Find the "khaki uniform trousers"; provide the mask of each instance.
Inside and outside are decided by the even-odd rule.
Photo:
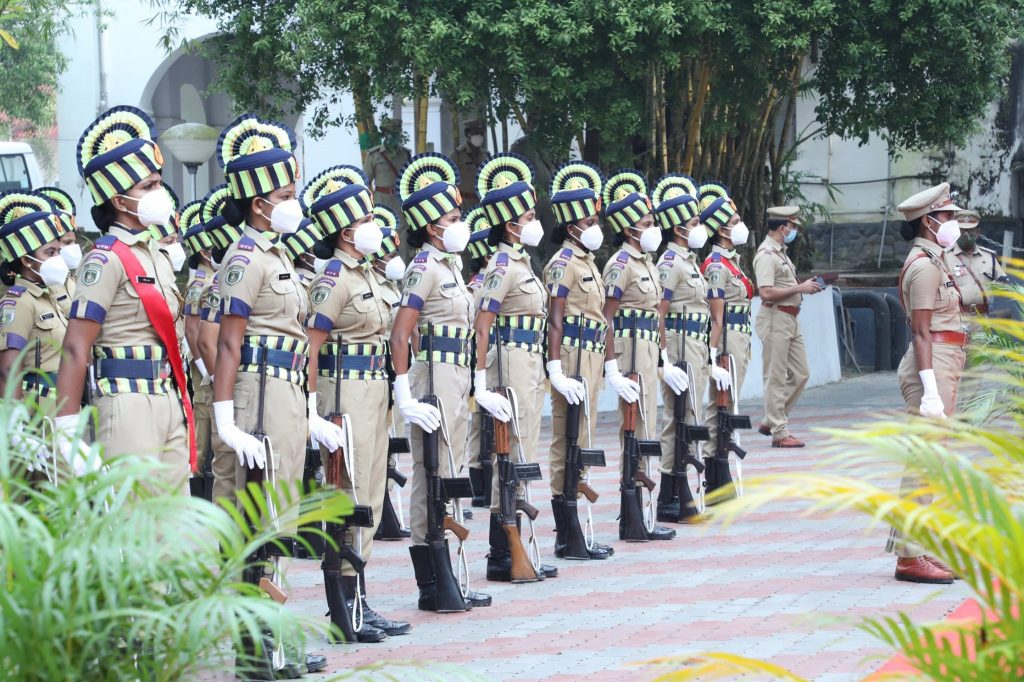
[[[706,342],[691,336],[685,336],[686,360],[690,367],[690,378],[692,382],[687,400],[686,422],[693,425],[702,424],[704,420],[704,391],[710,375],[708,346]],[[664,415],[662,419],[660,474],[672,474],[675,464],[675,403],[676,395],[663,380],[661,386],[663,399]],[[667,350],[669,363],[674,364],[680,360],[680,339],[683,335],[675,331],[667,331]],[[693,410],[690,408],[692,395]]]
[[[780,440],[790,435],[788,427],[788,418],[796,402],[802,393],[809,377],[809,370],[804,340],[800,331],[797,318],[776,308],[769,308],[762,306],[755,320],[755,330],[762,342],[764,401],[764,422],[771,430],[773,440]]]
[[[657,438],[658,413],[656,391],[659,382],[658,371],[659,350],[657,341],[640,339],[637,346],[635,371],[640,375],[641,392],[636,437],[642,440]],[[631,346],[634,340],[630,338],[614,338],[614,350],[620,372],[625,376],[630,374],[632,355]],[[624,445],[624,430],[622,426],[625,415],[625,402],[618,400],[618,409],[620,424],[619,435],[620,453]],[[625,457],[620,457],[620,481],[625,472],[626,462]],[[646,463],[641,461],[639,471],[645,471]],[[637,481],[638,488],[643,484]]]
[[[434,362],[434,391],[442,404],[443,428],[438,430],[438,472],[441,477],[455,477],[460,472],[465,458],[465,447],[469,415],[468,402],[471,379],[470,368],[452,364]],[[428,499],[426,472],[423,463],[423,431],[415,426],[411,428],[411,444],[413,467],[410,497],[410,524],[412,545],[426,545]],[[413,397],[419,399],[426,395],[428,390],[428,362],[417,361],[409,371],[410,389]],[[448,449],[450,445],[454,462],[454,471],[449,465]],[[447,442],[444,429],[447,433]]]
[[[943,403],[945,415],[951,416],[957,411],[958,389],[966,358],[965,350],[957,345],[932,343],[932,361],[938,391]],[[908,412],[912,414],[919,414],[920,405],[924,390],[918,371],[913,345],[912,344],[900,362],[897,376],[900,390]],[[925,555],[924,549],[915,543],[905,540],[901,534],[893,529],[892,538],[894,551],[899,558],[913,558]],[[904,474],[900,482],[900,493],[902,494],[920,487],[923,482],[916,476]],[[933,496],[925,495],[916,499],[921,504],[930,504]]]
[[[201,476],[206,461],[206,457],[211,455],[213,448],[212,439],[215,435],[216,431],[213,421],[212,409],[213,393],[213,384],[202,385],[202,375],[194,366],[190,369],[193,388],[193,408],[196,433],[197,461],[197,476]]]
[[[541,411],[544,395],[543,353],[532,353],[524,349],[500,345],[504,385],[514,391],[518,404],[518,437],[510,421],[510,460],[517,463],[520,445],[526,462],[535,462],[540,435]],[[500,487],[499,474],[495,455],[492,459],[492,494],[490,511],[497,514],[500,509]],[[496,348],[492,347],[488,352],[487,363],[487,373],[488,389],[499,385],[496,359]],[[519,495],[525,494],[521,485]]]
[[[153,473],[155,491],[189,495],[188,432],[181,404],[176,393],[161,394],[119,393],[97,397],[94,402],[97,412],[97,442],[103,445],[106,458],[131,455],[147,459],[153,459],[170,467]]]
[[[264,428],[273,448],[273,459],[268,458],[268,467],[272,466],[278,489],[287,488],[290,494],[294,495],[302,479],[307,441],[309,432],[306,395],[301,386],[269,375],[266,380]],[[251,372],[239,372],[234,390],[235,423],[239,429],[251,434],[256,428],[259,417],[259,375]],[[297,515],[293,509],[293,513],[279,515],[279,524],[284,531],[296,529]],[[236,455],[235,461],[244,489],[245,483],[245,469],[239,465]],[[269,482],[271,471],[266,471],[266,477]]]
[[[358,503],[372,507],[374,524],[372,528],[349,529],[348,541],[356,546],[362,559],[368,562],[372,553],[374,535],[380,523],[388,467],[388,382],[384,379],[343,379],[341,383],[341,410],[335,408],[335,378],[318,377],[318,391],[323,399],[317,403],[322,417],[338,412],[349,415],[354,452],[350,457],[354,458],[355,477],[343,466],[342,489]],[[348,562],[343,562],[342,575],[353,576],[357,573]],[[324,447],[320,447],[321,459],[326,465],[330,456]],[[353,532],[360,531],[360,544],[354,543]]]
[[[403,437],[406,433],[406,427],[405,423],[397,409],[393,408],[387,411],[387,415],[385,421],[385,425],[391,429],[396,437]],[[398,469],[398,455],[393,453],[389,453],[387,459],[388,467]],[[392,479],[388,479],[386,484],[389,492],[395,489],[395,483]]]
[[[735,331],[728,330],[728,347],[727,352],[732,354],[736,371],[736,379],[731,390],[737,401],[741,390],[751,355],[751,335]],[[716,385],[713,381],[709,381],[708,400],[705,406],[705,424],[709,430],[709,440],[703,445],[703,456],[707,458],[713,457],[715,453],[715,442],[717,435],[717,414],[716,403],[718,391]]]
[[[565,463],[566,449],[565,435],[568,404],[563,395],[553,388],[550,393],[552,402],[552,439],[549,451],[549,471],[550,487],[552,496],[562,495],[564,491]],[[580,354],[581,362],[578,374],[585,378],[587,383],[587,397],[590,407],[591,423],[589,429],[583,404],[580,407],[580,419],[578,445],[582,448],[592,448],[591,434],[596,425],[598,397],[601,391],[604,356],[603,352],[585,350]],[[573,346],[563,344],[561,351],[563,369],[568,377],[576,374],[577,349]]]

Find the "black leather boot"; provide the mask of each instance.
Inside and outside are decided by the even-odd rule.
[[[552,496],[551,504],[556,533],[554,551],[556,558],[564,558],[566,543],[565,508],[564,499],[562,495]]]
[[[403,621],[393,621],[382,616],[376,612],[368,605],[366,597],[366,589],[365,571],[359,574],[362,587],[362,606],[363,622],[384,631],[389,637],[394,636],[407,634],[411,629],[411,624]]]
[[[698,523],[706,518],[699,513],[693,495],[693,490],[689,485],[687,474],[685,468],[679,482],[680,498],[680,510],[678,522],[683,523]]]
[[[585,541],[576,540],[583,545],[582,550],[586,552],[586,557],[580,551],[580,556],[566,556],[566,552],[569,545],[570,526],[574,521],[569,514],[578,514],[578,506],[572,503],[566,504],[564,496],[554,496],[552,500],[552,508],[556,526],[555,557],[560,558],[566,558],[574,560],[605,560],[615,552],[611,547],[594,542],[592,548],[586,550]]]
[[[385,631],[373,625],[366,619],[364,613],[364,618],[362,623],[362,627],[355,631],[356,640],[361,643],[374,643],[384,641],[388,636]],[[355,611],[356,586],[357,576],[341,576],[342,587],[350,613]]]
[[[711,457],[713,458],[705,458],[705,478],[707,482],[707,493],[709,494],[717,489],[727,487],[732,488],[733,481],[731,475],[728,458]],[[716,504],[736,497],[734,489],[726,493],[724,497],[715,500],[709,504]]]
[[[468,467],[469,478],[473,492],[473,496],[471,502],[471,507],[487,507],[490,503],[486,500],[485,489],[485,484],[483,477],[483,470],[480,468]],[[490,485],[490,480],[485,483]]]
[[[507,582],[511,581],[511,555],[508,542],[508,538],[501,524],[500,514],[490,514],[489,537],[490,548],[487,557],[486,579],[490,581]]]
[[[436,578],[431,565],[428,545],[411,545],[409,549],[414,571],[415,578],[419,592],[418,603],[418,609],[426,611],[436,611],[435,601],[436,589]]]
[[[661,473],[661,477],[659,494],[657,500],[657,521],[678,522],[680,514],[680,499],[676,496],[675,485],[675,477],[670,474]]]

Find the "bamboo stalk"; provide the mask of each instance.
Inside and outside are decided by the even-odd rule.
[[[701,64],[695,102],[691,110],[686,142],[687,146],[684,158],[683,165],[687,172],[692,174],[695,160],[701,157],[701,125],[708,93],[712,67],[706,62]]]

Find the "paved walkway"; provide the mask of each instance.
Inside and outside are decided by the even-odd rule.
[[[832,682],[859,679],[880,666],[890,653],[856,626],[860,617],[904,611],[921,620],[941,619],[968,596],[965,587],[915,585],[893,581],[894,559],[883,551],[886,529],[867,530],[864,516],[803,517],[804,503],[783,503],[741,519],[732,528],[679,526],[676,540],[638,545],[619,542],[616,535],[618,447],[613,413],[600,415],[597,443],[606,450],[609,466],[591,476],[602,497],[595,506],[599,541],[615,544],[616,556],[602,562],[567,562],[553,559],[553,527],[545,489],[535,483],[534,500],[543,511],[537,525],[545,561],[558,564],[561,576],[539,583],[515,586],[484,581],[487,516],[479,511],[470,525],[471,578],[475,589],[493,594],[494,606],[461,614],[438,615],[415,610],[416,589],[406,543],[377,543],[370,570],[369,601],[382,614],[414,623],[412,633],[374,645],[312,645],[310,649],[328,655],[330,672],[382,661],[428,660],[461,663],[485,679],[547,681],[651,680],[661,671],[629,664],[661,656],[720,651],[764,658],[811,679]],[[809,469],[825,454],[825,438],[810,432],[813,427],[850,425],[877,411],[900,408],[894,374],[874,374],[806,391],[792,429],[809,443],[805,450],[771,450],[768,440],[754,433],[745,436],[747,475]],[[301,561],[292,569],[289,605],[306,613],[323,613],[325,606],[318,563]],[[757,424],[761,405],[743,405]],[[400,679],[424,679],[421,672]]]

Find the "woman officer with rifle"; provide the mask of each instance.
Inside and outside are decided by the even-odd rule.
[[[291,257],[277,237],[297,231],[303,216],[295,193],[299,167],[292,151],[295,144],[294,133],[283,125],[244,114],[222,130],[216,151],[232,195],[223,209],[226,220],[233,225],[245,224],[241,237],[227,249],[221,264],[219,283],[221,316],[216,358],[213,408],[217,430],[224,444],[235,451],[242,466],[248,468],[252,479],[262,480],[262,470],[267,469],[270,482],[294,490],[302,476],[307,439],[310,435],[333,451],[345,440],[341,429],[317,415],[315,394],[307,400],[304,386],[308,344],[303,324],[310,302],[293,266]],[[286,666],[317,671],[327,664],[323,656],[302,656],[286,644]],[[275,579],[281,583],[287,572],[287,559],[280,559]],[[259,439],[250,434],[262,423],[266,438]],[[281,524],[287,529],[295,519],[284,519]],[[260,414],[259,406],[266,405],[265,414]],[[274,451],[265,451],[267,440]]]
[[[605,214],[615,233],[614,244],[620,247],[605,265],[603,279],[607,290],[603,312],[608,326],[606,335],[605,376],[620,398],[620,441],[623,446],[619,532],[620,539],[635,542],[672,539],[676,534],[674,530],[654,525],[652,509],[648,518],[642,508],[640,485],[644,486],[653,494],[654,483],[640,469],[643,457],[657,455],[657,443],[649,441],[645,451],[636,435],[638,416],[647,438],[655,434],[657,422],[656,386],[659,351],[659,319],[657,307],[663,293],[652,258],[661,243],[661,231],[655,226],[645,179],[637,170],[620,169],[606,182],[603,191]],[[628,377],[621,373],[624,364]]]
[[[697,188],[692,179],[684,175],[668,175],[659,180],[653,193],[655,215],[667,245],[658,262],[659,280],[665,291],[658,307],[664,330],[661,351],[666,380],[662,387],[665,411],[661,436],[661,486],[657,507],[657,520],[672,522],[685,522],[698,514],[687,477],[687,460],[694,459],[699,446],[694,443],[693,452],[676,453],[677,418],[690,425],[703,425],[703,390],[710,374],[720,388],[729,388],[729,373],[719,367],[709,365],[708,336],[711,320],[707,297],[707,281],[701,273],[696,253],[708,240],[708,231],[700,222]],[[668,367],[689,365],[692,384],[686,392],[685,414],[676,415],[676,396],[683,394],[671,382]]]
[[[372,506],[373,527],[349,529],[353,533],[361,533],[361,541],[354,543],[365,566],[372,552],[374,535],[381,516],[387,479],[389,390],[386,368],[385,339],[392,310],[365,257],[381,248],[383,234],[374,217],[371,195],[363,171],[351,166],[335,166],[324,171],[310,181],[301,195],[302,206],[324,236],[313,245],[314,256],[329,260],[322,274],[313,280],[310,290],[311,313],[306,322],[310,345],[309,396],[323,395],[320,408],[324,415],[346,415],[358,428],[348,428],[347,459],[354,470],[345,470],[341,487],[358,502]],[[348,562],[341,563],[341,586],[350,611],[361,606],[362,626],[355,632],[359,642],[379,642],[390,636],[406,634],[412,628],[408,623],[388,620],[372,610],[365,602],[365,574]],[[323,462],[342,454],[321,448]]]
[[[583,540],[577,504],[580,479],[586,476],[581,462],[566,461],[571,445],[566,439],[566,433],[575,430],[578,436],[574,451],[592,447],[593,425],[590,420],[596,409],[601,384],[607,325],[603,314],[604,292],[600,271],[593,254],[604,242],[600,223],[602,176],[597,167],[584,161],[574,161],[562,165],[554,174],[551,186],[552,209],[558,223],[550,238],[562,247],[550,260],[543,273],[549,298],[548,315],[548,359],[546,365],[552,388],[552,435],[549,465],[552,509],[556,527],[555,555],[559,558],[580,560],[608,558],[614,552],[611,547]],[[568,420],[572,415],[578,422],[573,430]],[[567,471],[567,466],[577,467],[575,472]],[[565,486],[567,479],[577,485]]]
[[[413,425],[411,436],[413,473],[410,497],[411,557],[419,590],[418,609],[439,612],[453,612],[491,605],[491,596],[475,592],[455,579],[445,534],[445,488],[440,479],[456,476],[463,464],[469,411],[472,299],[459,270],[458,254],[465,249],[470,237],[468,226],[461,219],[461,197],[458,190],[459,174],[452,161],[441,154],[427,153],[412,158],[400,175],[399,190],[409,231],[408,244],[419,250],[407,269],[403,282],[401,303],[393,324],[390,345],[396,377],[394,383],[395,404],[404,419]],[[409,351],[414,332],[418,332],[418,350],[414,366],[410,363]]]

